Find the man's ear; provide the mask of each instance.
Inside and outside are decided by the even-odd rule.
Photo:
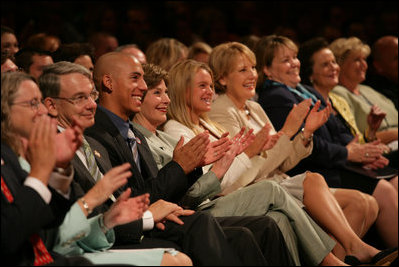
[[[50,97],[46,97],[43,102],[43,103],[46,107],[48,111],[48,114],[52,116],[52,117],[56,117],[58,116],[58,112],[56,104],[55,99],[54,99]]]
[[[102,82],[106,90],[109,90],[107,91],[112,92],[112,77],[111,79],[110,75],[103,75],[102,80]]]

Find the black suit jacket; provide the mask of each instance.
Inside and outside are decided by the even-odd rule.
[[[131,164],[132,177],[128,178],[128,185],[132,190],[132,196],[136,196],[145,193],[150,193],[150,201],[154,202],[160,199],[172,202],[178,202],[186,192],[191,185],[199,178],[202,173],[200,169],[186,176],[182,168],[174,161],[170,162],[159,171],[144,136],[140,132],[133,128],[134,133],[141,142],[137,142],[138,151],[140,156],[140,161],[141,173],[133,160],[132,152],[117,128],[107,115],[101,109],[97,109],[95,117],[96,124],[86,130],[85,134],[92,137],[102,144],[107,149],[112,166],[117,166],[126,162]]]
[[[120,245],[136,243],[140,243],[142,238],[144,234],[142,230],[143,226],[142,220],[140,219],[124,225],[118,226],[114,228],[116,236],[116,245]],[[96,182],[88,170],[78,156],[75,154],[72,163],[75,172],[74,177],[74,181],[79,184],[82,190],[86,193],[96,184]],[[90,145],[96,160],[96,162],[101,172],[104,174],[109,171],[112,167],[108,154],[107,150],[97,141],[89,136],[85,136],[85,138]],[[110,199],[103,204],[95,208],[93,212],[90,216],[96,215],[100,213],[103,213],[109,209],[113,202]],[[119,194],[121,191],[119,189]]]
[[[34,257],[32,246],[29,239],[32,234],[39,233],[43,235],[41,230],[53,228],[61,224],[64,218],[65,214],[69,209],[72,203],[71,201],[65,199],[54,190],[50,188],[52,195],[49,205],[45,203],[39,194],[30,187],[22,185],[28,174],[20,167],[17,156],[10,147],[2,143],[1,146],[1,157],[2,161],[1,172],[2,177],[6,185],[10,191],[14,199],[11,203],[2,192],[1,207],[1,257],[4,264],[8,263],[11,265],[33,265]]]

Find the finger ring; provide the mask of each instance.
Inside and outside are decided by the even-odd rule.
[[[365,154],[365,157],[369,157],[369,153],[367,151]]]

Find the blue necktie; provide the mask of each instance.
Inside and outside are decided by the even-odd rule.
[[[136,139],[134,134],[132,130],[129,128],[128,132],[128,136],[127,140],[130,148],[132,152],[134,160],[140,172],[141,172],[140,161],[139,156]]]

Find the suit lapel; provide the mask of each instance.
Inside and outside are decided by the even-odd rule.
[[[91,148],[97,164],[100,169],[100,171],[104,174],[109,171],[112,167],[108,154],[107,150],[96,140],[88,136],[85,136],[85,138],[90,145]]]
[[[133,125],[133,131],[135,135],[138,140],[137,145],[140,157],[141,167],[142,167],[142,171],[145,171],[149,176],[150,177],[156,177],[158,172],[157,164],[156,163],[154,159],[147,143],[144,136],[136,129],[135,129]]]
[[[74,178],[82,187],[85,192],[86,192],[92,188],[96,183],[96,182],[79,157],[75,154],[74,158],[72,159],[72,163],[75,170],[75,173]]]

